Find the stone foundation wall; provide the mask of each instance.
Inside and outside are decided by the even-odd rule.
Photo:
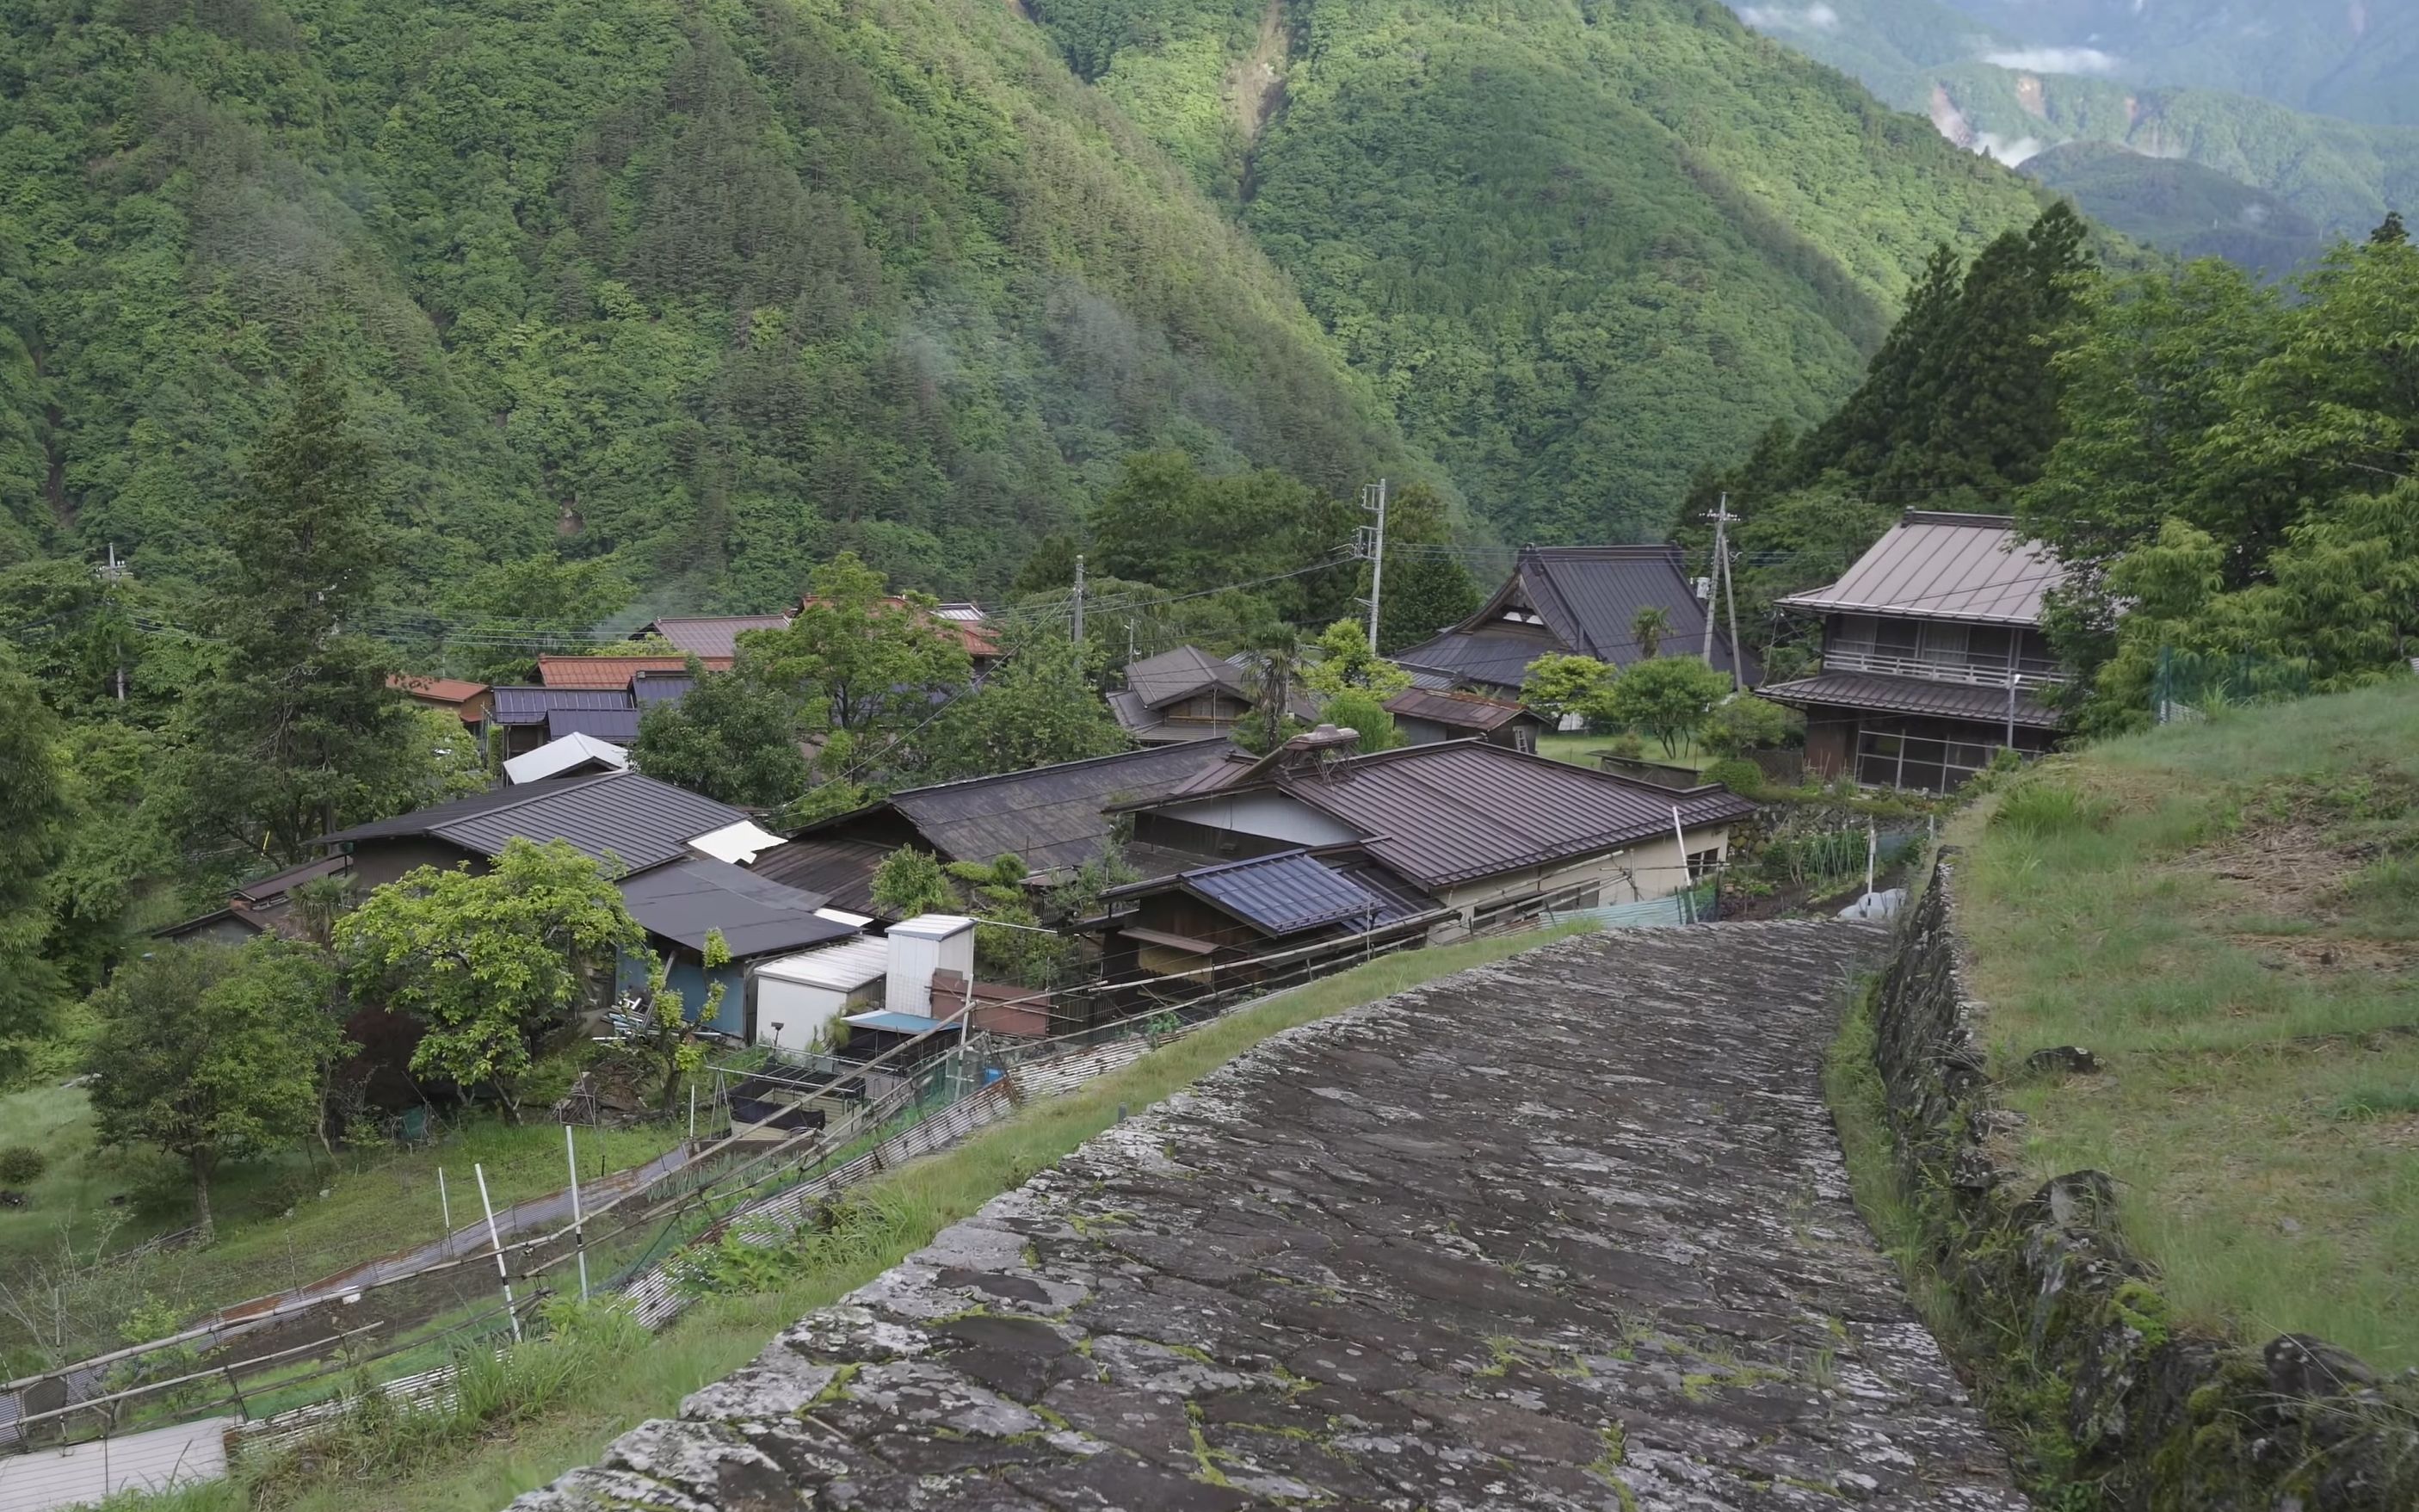
[[[1873,1006],[1876,1058],[1905,1187],[1920,1215],[1930,1257],[1978,1340],[2001,1340],[1997,1357],[1967,1362],[2001,1389],[1997,1403],[2033,1433],[2058,1435],[2073,1452],[2067,1483],[2098,1488],[2100,1506],[2134,1512],[2409,1512],[2419,1507],[2419,1379],[2384,1380],[2343,1350],[2306,1335],[2280,1335],[2259,1348],[2172,1326],[2154,1269],[2129,1249],[2118,1226],[2111,1176],[2086,1169],[2035,1184],[1993,1151],[2021,1126],[2021,1116],[1995,1106],[1954,929],[1956,856],[1945,852],[1923,896],[1906,915]],[[2062,1046],[2045,1052],[2055,1061],[2083,1054]]]

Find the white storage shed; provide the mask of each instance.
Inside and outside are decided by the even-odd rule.
[[[931,1016],[930,986],[937,971],[952,971],[970,980],[974,974],[975,920],[962,916],[925,914],[892,924],[886,934],[889,947],[885,1007],[891,1011],[920,1016]]]
[[[890,944],[883,938],[863,937],[757,964],[752,972],[755,993],[753,1043],[803,1052],[813,1049],[819,1037],[847,1014],[881,1005],[890,964]]]

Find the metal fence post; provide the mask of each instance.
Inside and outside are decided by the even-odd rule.
[[[474,1163],[474,1173],[495,1256],[500,1280],[514,1339],[516,1344],[522,1341],[522,1330],[514,1298],[501,1239],[484,1174],[483,1164]]]

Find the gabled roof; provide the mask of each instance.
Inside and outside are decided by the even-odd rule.
[[[388,685],[402,690],[414,699],[434,704],[457,705],[473,700],[488,691],[488,685],[456,678],[402,673],[388,676]]]
[[[635,743],[639,736],[642,711],[633,705],[609,709],[571,709],[551,711],[547,717],[547,730],[551,741],[558,741],[568,736],[578,735],[626,747]]]
[[[736,653],[736,636],[750,631],[785,628],[791,622],[791,615],[786,612],[756,615],[660,617],[646,628],[684,652],[693,654],[710,664],[718,659],[726,669]]]
[[[627,708],[631,705],[627,691],[614,688],[587,688],[500,687],[493,689],[494,702],[490,717],[495,722],[506,725],[542,724],[556,710],[600,710]]]
[[[816,915],[825,899],[781,885],[719,860],[693,856],[651,870],[624,881],[620,890],[634,918],[650,933],[701,951],[709,933],[719,929],[733,959],[743,960],[778,950],[793,950],[851,937],[860,932]]]
[[[1373,922],[1388,911],[1388,901],[1300,850],[1187,871],[1179,875],[1183,887],[1271,936],[1282,936],[1342,921]]]
[[[1961,719],[2000,725],[2009,718],[2010,705],[2005,688],[1854,672],[1826,671],[1813,676],[1760,689],[1760,696],[1793,705],[1827,705]],[[2055,729],[2061,724],[2059,714],[2020,687],[2013,707],[2014,723],[2027,728]]]
[[[230,889],[230,901],[244,907],[258,908],[281,903],[289,897],[294,887],[327,877],[344,874],[351,869],[350,856],[331,856],[282,869],[267,875],[252,879]]]
[[[1414,687],[1388,701],[1383,707],[1391,714],[1456,728],[1473,729],[1490,733],[1524,717],[1543,726],[1547,721],[1518,702],[1469,693],[1430,691]]]
[[[754,873],[801,889],[824,894],[833,907],[870,917],[883,916],[871,896],[872,878],[891,848],[875,841],[827,835],[807,835],[761,855],[752,865]]]
[[[1317,763],[1263,764],[1255,778],[1236,786],[1274,789],[1357,832],[1367,855],[1430,893],[1481,877],[1655,841],[1671,833],[1676,805],[1683,827],[1732,822],[1753,814],[1754,805],[1715,785],[1675,792],[1471,739],[1410,747],[1370,755],[1336,757]],[[1187,800],[1179,795],[1151,807],[1177,812]]]
[[[1111,804],[1162,794],[1231,748],[1226,741],[1214,739],[1154,748],[899,792],[880,806],[825,821],[799,832],[793,840],[803,842],[824,829],[887,809],[904,818],[926,845],[945,859],[984,861],[1013,853],[1034,872],[1079,866],[1099,855],[1108,836],[1110,822],[1102,810]]]
[[[644,672],[684,672],[686,665],[686,657],[655,656],[574,656],[542,655],[537,658],[541,685],[550,688],[612,689],[626,693],[634,677]],[[727,670],[727,661],[718,669],[709,660],[709,670]]]
[[[1213,688],[1250,702],[1252,698],[1242,672],[1235,664],[1212,656],[1189,644],[1128,664],[1125,670],[1127,687],[1147,709],[1155,709]]]
[[[1633,625],[1641,609],[1660,609],[1668,625],[1658,650],[1675,655],[1696,655],[1703,647],[1707,612],[1683,570],[1680,547],[1660,545],[1611,547],[1522,547],[1510,575],[1485,605],[1458,626],[1394,657],[1409,669],[1505,688],[1518,687],[1529,661],[1550,652],[1589,656],[1617,667],[1645,659]],[[1731,671],[1733,658],[1727,633],[1717,625],[1710,663],[1719,671]],[[1746,664],[1746,680],[1752,684],[1761,673],[1750,656]]]
[[[630,764],[627,751],[621,746],[583,733],[570,733],[504,762],[503,770],[508,783],[521,784],[592,768],[620,770]]]
[[[2044,595],[2065,574],[2046,548],[2020,536],[2011,517],[1909,511],[1833,585],[1780,600],[1782,606],[1809,610],[1879,613],[1927,619],[2013,625],[2040,625]]]
[[[496,856],[514,837],[544,843],[560,839],[597,860],[616,859],[633,874],[686,855],[687,841],[745,819],[741,810],[630,771],[548,779],[500,789],[322,836],[315,843],[342,846],[367,841],[430,836],[482,856]]]

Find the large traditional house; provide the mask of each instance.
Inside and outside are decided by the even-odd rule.
[[[1510,576],[1483,607],[1460,624],[1393,658],[1421,686],[1432,689],[1463,688],[1517,698],[1528,666],[1543,655],[1582,655],[1624,667],[1650,656],[1638,632],[1641,610],[1660,611],[1656,653],[1694,656],[1704,649],[1707,609],[1683,571],[1681,550],[1677,546],[1539,548],[1522,547]],[[1711,665],[1728,672],[1737,661],[1727,635],[1718,628],[1712,639]],[[1758,670],[1749,657],[1742,670],[1750,687],[1758,680]]]
[[[1172,745],[1230,735],[1256,706],[1259,690],[1245,668],[1188,644],[1129,663],[1124,671],[1125,687],[1108,694],[1108,704],[1122,729],[1140,745]],[[1316,707],[1297,690],[1289,699],[1288,713],[1306,721],[1316,717]]]
[[[2048,697],[2067,680],[2042,632],[2043,600],[2064,573],[2043,547],[2021,538],[2008,517],[1911,511],[1835,583],[1779,601],[1786,608],[1823,617],[1822,669],[1811,675],[1762,689],[1762,696],[1806,711],[1808,770],[1827,777],[1847,771],[1863,785],[1945,792],[1959,786],[2006,748],[2030,756],[2053,745],[2060,720]]]
[[[1364,890],[1382,899],[1425,901],[1432,940],[1442,941],[1547,908],[1579,909],[1666,897],[1687,887],[1724,858],[1732,825],[1753,815],[1754,805],[1716,785],[1673,792],[1472,739],[1413,746],[1358,756],[1354,733],[1322,726],[1257,759],[1233,752],[1163,795],[1122,807],[1132,815],[1132,846],[1153,856],[1190,856],[1192,865],[1152,869],[1181,879],[1205,864],[1294,853],[1375,863]]]

